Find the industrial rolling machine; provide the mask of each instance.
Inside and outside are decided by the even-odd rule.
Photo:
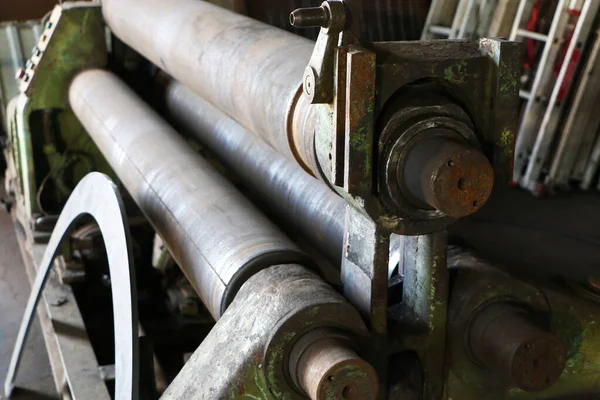
[[[22,349],[37,302],[57,386],[68,398],[261,399],[545,399],[596,392],[599,361],[597,288],[568,280],[548,282],[510,273],[463,248],[448,245],[446,229],[459,219],[475,213],[511,178],[518,100],[521,45],[501,39],[367,42],[362,35],[359,3],[327,0],[319,6],[291,11],[290,24],[297,28],[320,28],[316,43],[201,0],[103,0],[101,4],[68,1],[56,7],[44,23],[44,31],[19,79],[21,93],[9,103],[5,154],[8,166],[5,183],[26,263],[35,282],[4,389],[11,395]]]

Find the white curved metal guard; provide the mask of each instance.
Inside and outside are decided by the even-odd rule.
[[[63,240],[67,239],[77,220],[82,216],[89,215],[93,217],[99,226],[105,245],[108,258],[112,288],[112,297],[114,320],[116,382],[115,387],[115,398],[121,400],[137,400],[139,389],[137,298],[135,283],[135,274],[132,256],[131,243],[126,214],[119,191],[109,177],[96,171],[85,176],[76,187],[62,210],[52,234],[36,276],[19,331],[5,382],[5,395],[9,398],[14,387],[14,380],[21,360],[22,352],[33,318],[35,310],[48,277],[54,257],[58,254]]]

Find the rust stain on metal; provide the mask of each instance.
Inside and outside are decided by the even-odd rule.
[[[494,180],[494,173],[491,165],[485,156],[477,150],[471,149],[465,149],[453,155],[436,169],[429,179],[428,183],[431,187],[432,198],[430,200],[435,207],[451,217],[459,218],[473,213],[480,209],[488,200],[492,191]]]

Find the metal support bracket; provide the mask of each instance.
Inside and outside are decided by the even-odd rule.
[[[303,28],[319,26],[321,27],[309,64],[305,70],[303,78],[303,90],[311,104],[320,104],[329,103],[333,100],[334,78],[334,60],[340,34],[345,29],[347,18],[344,3],[338,0],[324,1],[320,7],[299,9],[294,11],[290,16],[290,22],[294,27]]]

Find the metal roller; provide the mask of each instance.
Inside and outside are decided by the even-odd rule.
[[[292,118],[293,114],[303,115],[309,111],[309,105],[302,95],[302,79],[304,70],[313,50],[313,42],[306,39],[203,1],[191,0],[178,0],[166,2],[159,0],[103,0],[102,6],[105,19],[114,34],[138,52],[233,118],[253,133],[259,135],[284,155],[293,158],[295,152],[305,152],[311,157],[315,149],[290,146]]]
[[[124,84],[110,73],[100,70],[89,70],[78,75],[70,86],[69,97],[72,108],[133,198],[155,228],[215,319],[219,318],[243,283],[258,270],[277,264],[306,263],[307,259],[293,243],[287,238],[237,190],[185,143],[183,139]]]
[[[335,399],[358,400],[374,400],[379,398],[379,376],[371,364],[358,355],[360,344],[369,340],[367,329],[357,311],[337,292],[314,273],[299,265],[286,265],[267,268],[252,276],[239,292],[234,301],[181,370],[161,398],[166,400],[183,399],[251,399],[326,400]],[[371,355],[367,348],[363,348],[362,355]]]
[[[105,19],[114,34],[127,44],[253,133],[261,137],[281,153],[292,159],[319,179],[329,181],[327,162],[316,160],[315,133],[321,127],[309,96],[303,95],[302,79],[305,85],[303,94],[312,93],[304,71],[313,51],[313,43],[303,38],[202,1],[190,0],[176,0],[165,2],[158,0],[104,0],[102,6]],[[425,204],[416,205],[421,209],[433,205],[436,210],[455,218],[469,215],[483,205],[489,195],[493,174],[489,162],[473,144],[458,154],[433,154],[434,158],[460,156],[461,160],[452,170],[439,172],[438,166],[428,169],[429,176],[423,177],[424,182],[432,181],[432,195]],[[401,183],[392,180],[381,185],[381,190],[394,198],[386,204],[393,213],[402,214],[406,207],[397,205],[397,198],[403,197]],[[398,162],[399,158],[405,159],[410,150],[393,147],[391,154],[385,153],[380,163],[386,169],[403,167]],[[462,179],[470,189],[466,200],[463,189],[456,197],[456,183]],[[301,20],[302,13],[296,11],[292,19],[297,22]],[[481,172],[469,174],[468,167]],[[448,175],[453,179],[452,184],[446,183]],[[427,187],[418,190],[427,192]]]
[[[242,178],[264,202],[282,218],[291,225],[314,246],[326,255],[336,265],[340,264],[342,255],[346,201],[332,191],[324,184],[308,174],[212,105],[175,80],[170,80],[165,86],[165,102],[169,113],[174,120],[217,155],[224,164]]]

